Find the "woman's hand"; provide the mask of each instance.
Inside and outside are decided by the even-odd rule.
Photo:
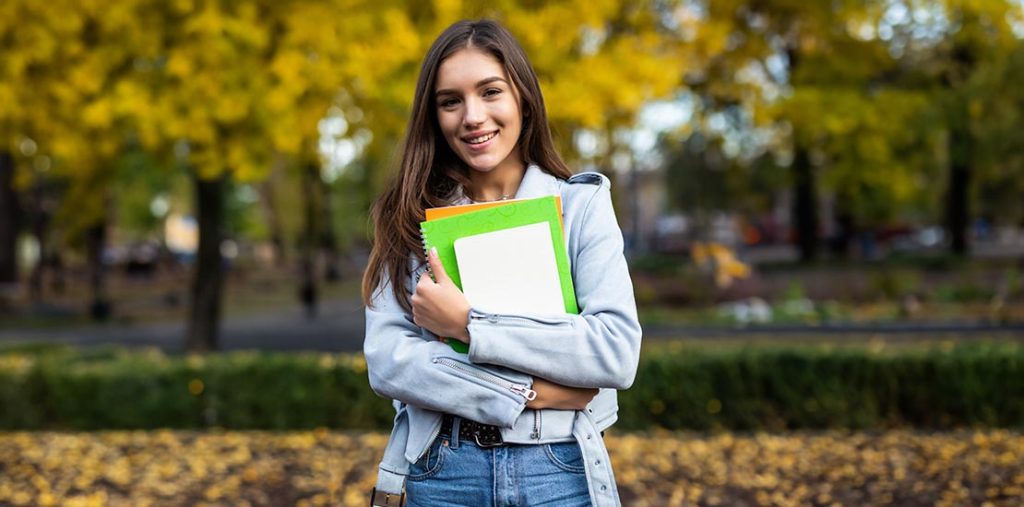
[[[450,337],[468,344],[470,339],[467,327],[470,305],[464,295],[447,275],[435,249],[430,250],[427,260],[436,281],[425,274],[418,281],[415,292],[411,299],[414,323],[441,337]]]
[[[526,407],[532,409],[583,410],[600,391],[595,388],[580,388],[570,387],[554,383],[539,377],[535,377],[532,388],[537,394],[533,400],[527,402]]]

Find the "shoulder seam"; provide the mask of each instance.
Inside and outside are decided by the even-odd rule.
[[[606,176],[598,172],[588,171],[590,172],[584,172],[573,175],[566,181],[571,184],[579,183],[590,184],[595,184],[601,186],[610,186],[610,182]]]

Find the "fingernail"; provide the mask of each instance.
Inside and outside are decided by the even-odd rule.
[[[430,251],[431,255],[435,257],[437,257],[438,256],[437,249],[436,247],[432,247]]]

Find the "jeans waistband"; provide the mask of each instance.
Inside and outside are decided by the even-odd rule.
[[[460,440],[474,441],[473,434],[484,434],[484,441],[496,440],[487,436],[495,432],[500,434],[500,439],[503,443],[522,444],[540,444],[562,442],[575,440],[573,433],[576,417],[576,413],[570,410],[566,411],[547,410],[539,411],[527,409],[519,417],[512,428],[504,428],[479,423],[455,416],[446,414],[442,420],[441,433],[451,436],[454,419],[458,418],[460,422],[467,421],[471,424],[460,425]]]
[[[479,423],[471,420],[447,414],[445,414],[442,419],[441,427],[439,432],[439,436],[453,439],[457,431],[459,442],[467,442],[474,443],[480,447],[494,447],[506,444],[501,435],[501,430],[498,426]]]

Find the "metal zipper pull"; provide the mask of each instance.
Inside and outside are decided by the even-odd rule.
[[[536,391],[533,390],[524,385],[513,384],[510,388],[512,391],[525,397],[527,401],[531,401],[535,399],[537,395]]]

